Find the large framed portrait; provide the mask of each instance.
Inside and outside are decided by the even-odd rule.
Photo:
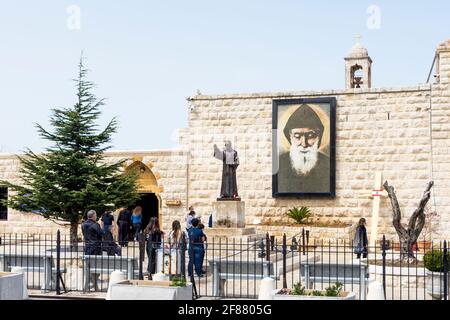
[[[335,197],[335,133],[336,101],[335,97],[325,98],[281,100],[273,100],[273,139],[272,143],[273,153],[272,193],[274,198],[283,197],[316,196]]]

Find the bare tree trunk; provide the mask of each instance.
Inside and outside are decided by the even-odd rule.
[[[400,243],[400,256],[402,260],[406,260],[408,259],[415,260],[415,257],[413,251],[413,245],[414,243],[409,236],[405,237],[399,237]]]
[[[70,226],[70,250],[73,251],[77,251],[78,249],[78,238],[77,234],[78,228],[78,222],[76,221],[71,221]]]
[[[408,260],[406,259],[416,260],[413,251],[413,245],[416,243],[425,224],[425,218],[424,209],[431,196],[431,189],[434,184],[433,180],[429,182],[420,202],[418,207],[411,216],[407,227],[403,226],[401,222],[401,212],[395,192],[394,187],[389,185],[387,181],[382,185],[388,193],[390,199],[393,212],[393,225],[399,237],[400,243],[400,255],[402,260]]]

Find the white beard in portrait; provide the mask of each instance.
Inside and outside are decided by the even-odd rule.
[[[298,146],[291,145],[290,150],[290,160],[292,168],[296,171],[298,175],[307,175],[316,165],[318,160],[319,146],[319,140],[317,140],[315,144],[311,147],[305,148]]]

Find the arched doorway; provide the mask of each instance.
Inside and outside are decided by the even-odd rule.
[[[128,208],[131,212],[136,206],[142,206],[142,230],[147,226],[149,222],[151,217],[157,217],[160,221],[159,212],[159,200],[158,196],[154,193],[140,193],[141,197],[137,202]]]
[[[159,194],[161,189],[158,185],[157,179],[150,168],[145,164],[140,161],[135,161],[124,170],[127,172],[134,171],[138,173],[138,177],[137,182],[139,186],[138,191],[141,197],[135,204],[132,205],[127,209],[132,210],[137,206],[142,206],[142,224],[141,228],[144,229],[148,224],[151,217],[157,217],[160,223],[162,229],[161,212],[161,199]]]

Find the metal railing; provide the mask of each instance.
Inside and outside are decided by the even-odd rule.
[[[263,237],[254,239],[248,238],[233,239],[213,238],[206,243],[170,243],[164,235],[159,242],[153,243],[141,236],[139,241],[118,244],[113,241],[86,244],[83,240],[73,244],[68,235],[38,235],[6,234],[0,235],[0,271],[8,272],[14,267],[20,267],[25,271],[28,288],[61,294],[72,291],[91,292],[107,292],[111,271],[121,270],[128,279],[152,279],[155,274],[165,274],[170,281],[175,275],[193,283],[194,297],[239,298],[258,298],[261,280],[267,277],[274,279],[277,289],[287,288],[292,289],[297,284],[311,290],[323,290],[339,282],[343,284],[343,291],[355,293],[358,299],[367,299],[372,281],[377,281],[382,284],[385,300],[413,300],[448,299],[448,253],[447,242],[420,242],[413,246],[413,257],[403,258],[401,246],[384,238],[368,248],[357,260],[353,243],[349,241],[311,241],[303,229],[299,238],[275,237],[268,234]],[[433,271],[427,270],[424,264],[424,255],[434,267]],[[88,254],[95,246],[96,254]]]

